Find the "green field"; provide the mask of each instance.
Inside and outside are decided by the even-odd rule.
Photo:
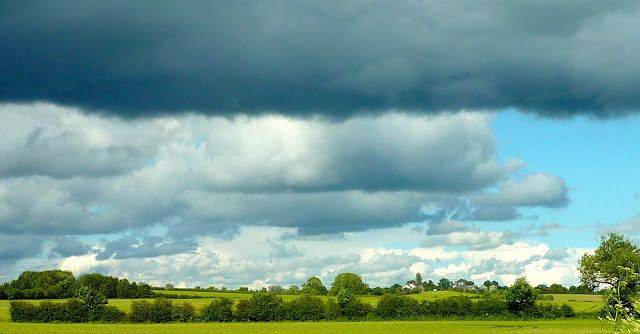
[[[407,334],[498,334],[505,333],[542,334],[598,334],[611,332],[604,322],[596,320],[559,320],[557,321],[426,321],[362,322],[349,322],[259,323],[218,323],[196,324],[69,324],[28,324],[6,323],[0,324],[0,333],[35,333],[39,334],[60,333],[112,333],[133,334],[146,333],[150,334],[189,333],[203,333],[220,334],[224,333],[243,334],[290,334],[294,333],[317,334],[331,333],[336,334],[349,333],[368,334],[394,334],[398,333]]]

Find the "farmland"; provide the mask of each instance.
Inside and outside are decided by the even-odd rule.
[[[258,334],[267,333],[274,334],[295,333],[318,334],[325,333],[346,334],[350,333],[369,334],[393,334],[397,333],[414,334],[500,334],[512,333],[533,334],[595,334],[606,333],[608,329],[606,324],[595,319],[576,319],[572,320],[536,321],[411,321],[375,322],[302,322],[256,323],[156,324],[34,324],[0,323],[0,333],[35,333],[39,334],[60,333],[92,333],[96,334],[107,333],[137,334],[137,333],[160,334],[187,333],[197,333],[220,334],[224,333],[243,334]]]

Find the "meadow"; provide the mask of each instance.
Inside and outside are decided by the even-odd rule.
[[[156,334],[201,333],[216,334],[228,333],[241,334],[282,334],[289,333],[322,334],[326,333],[341,334],[357,333],[362,334],[393,334],[397,333],[410,334],[501,334],[511,333],[534,334],[597,334],[605,333],[610,330],[606,324],[596,319],[571,319],[573,320],[523,321],[403,321],[381,322],[289,322],[267,323],[205,323],[137,324],[44,324],[0,323],[0,333],[6,334],[13,333],[35,333],[39,334],[60,333],[90,333],[97,334],[106,333],[137,334],[141,333]]]

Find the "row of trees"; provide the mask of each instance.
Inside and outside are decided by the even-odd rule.
[[[404,295],[388,294],[381,297],[376,306],[365,303],[345,288],[341,288],[333,298],[322,299],[318,296],[306,295],[286,302],[276,294],[262,291],[253,293],[250,299],[242,299],[235,303],[227,298],[215,299],[199,312],[188,302],[174,302],[168,299],[158,298],[151,302],[147,300],[132,301],[131,314],[125,314],[105,305],[106,301],[96,293],[85,295],[84,300],[72,299],[62,303],[43,302],[38,305],[22,301],[11,301],[11,312],[12,321],[26,321],[49,322],[58,321],[75,322],[96,321],[119,322],[127,321],[160,323],[165,322],[190,322],[194,321],[213,322],[246,321],[259,322],[289,320],[297,321],[387,319],[470,318],[482,317],[509,318],[567,318],[576,316],[574,310],[566,304],[560,306],[553,304],[537,303],[535,290],[523,279],[519,279],[512,287],[506,289],[505,298],[493,298],[474,300],[464,296],[422,301]]]
[[[148,298],[155,296],[148,284],[132,282],[126,279],[119,279],[115,277],[107,276],[96,273],[87,274],[83,275],[76,279],[70,271],[53,270],[39,271],[26,271],[20,274],[18,278],[10,282],[0,286],[0,299],[59,299],[75,297],[83,287],[90,289],[100,294],[106,298]]]
[[[103,294],[107,298],[146,298],[153,297],[152,287],[144,283],[131,282],[126,279],[121,279],[96,273],[85,274],[76,279],[71,272],[58,270],[48,270],[40,272],[30,271],[24,271],[17,279],[0,286],[0,299],[57,299],[74,297],[79,287],[85,286]],[[363,282],[362,277],[353,273],[341,273],[334,280],[330,288],[325,287],[319,277],[311,277],[300,287],[293,285],[287,288],[275,285],[259,290],[281,294],[336,295],[343,288],[356,295],[373,295],[418,293],[422,291],[461,291],[468,292],[496,290],[504,290],[507,286],[501,286],[495,281],[486,281],[478,288],[473,281],[461,279],[454,282],[444,277],[436,283],[430,280],[426,281],[422,280],[421,274],[417,273],[416,278],[403,285],[397,284],[385,288],[377,287],[371,288]],[[548,287],[544,285],[536,286],[536,291],[541,294],[578,293],[591,293],[594,291],[585,285],[577,287],[573,286],[566,288],[559,284],[554,284]],[[219,290],[213,286],[203,289],[198,287],[191,289],[182,289],[176,288],[171,284],[167,284],[165,290],[192,291],[206,290],[211,291],[233,291],[247,293],[252,291],[245,287],[241,287],[236,290]]]

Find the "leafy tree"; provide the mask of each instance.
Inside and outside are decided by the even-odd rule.
[[[453,285],[453,284],[449,279],[445,278],[441,278],[438,283],[437,285],[437,289],[441,291],[448,290],[452,289]]]
[[[301,291],[303,294],[316,295],[323,295],[327,293],[327,289],[326,288],[318,277],[312,277],[307,280],[307,281],[302,287]]]
[[[419,272],[417,273],[416,274],[415,281],[418,286],[422,286],[423,280],[422,281],[422,276]]]
[[[202,318],[204,321],[227,322],[233,320],[233,311],[232,313],[233,301],[228,298],[212,299],[211,303],[204,307],[202,311]]]
[[[511,287],[509,287],[505,293],[505,300],[507,303],[507,308],[514,313],[518,313],[530,309],[534,306],[537,299],[536,293],[531,285],[527,282],[525,278],[518,278]]]
[[[274,294],[260,291],[253,294],[250,299],[247,311],[248,319],[252,321],[275,321],[284,319],[285,313],[284,304],[282,298]]]
[[[335,279],[333,283],[329,292],[332,295],[337,295],[341,290],[345,290],[350,293],[356,295],[362,295],[367,294],[369,289],[367,285],[363,282],[361,276],[354,273],[340,273]]]
[[[579,269],[582,283],[591,287],[603,287],[608,289],[607,305],[610,310],[617,304],[616,310],[620,308],[629,312],[635,312],[632,300],[634,295],[636,295],[640,289],[640,252],[637,246],[624,236],[614,233],[612,233],[607,236],[603,236],[600,244],[593,254],[585,254],[581,259]]]
[[[95,321],[100,320],[103,311],[107,303],[107,299],[102,293],[92,289],[86,286],[81,286],[78,291],[78,298],[82,300],[84,304],[84,311],[89,321]]]
[[[18,298],[32,299],[51,298],[49,299],[65,298],[69,298],[74,296],[76,292],[76,280],[72,273],[68,271],[54,270],[38,271],[26,271],[21,273],[17,279],[6,285],[5,294],[12,299],[20,299]]]
[[[312,321],[317,321],[323,319],[325,310],[324,303],[320,298],[314,296],[307,295],[291,300],[286,306],[288,318],[292,320],[305,321],[311,320]]]
[[[339,307],[341,316],[351,319],[360,319],[365,317],[369,313],[373,310],[372,306],[366,303],[361,302],[358,297],[349,290],[342,288],[337,294],[337,300]]]
[[[286,290],[279,285],[269,285],[267,289],[268,292],[275,293],[279,294],[284,292]]]
[[[296,285],[291,285],[286,291],[287,294],[296,294],[300,293],[300,288]]]
[[[436,284],[431,280],[430,280],[426,282],[423,282],[422,286],[424,290],[431,291],[437,288]]]

